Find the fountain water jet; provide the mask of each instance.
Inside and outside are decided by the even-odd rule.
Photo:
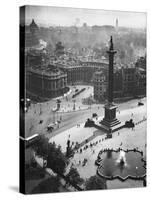
[[[116,161],[119,166],[123,167],[127,166],[126,158],[125,153],[124,151],[120,151],[119,157],[118,157],[117,161]]]

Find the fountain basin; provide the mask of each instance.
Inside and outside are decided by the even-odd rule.
[[[124,181],[130,178],[131,179],[138,180],[142,180],[145,178],[146,174],[146,163],[143,157],[143,152],[141,152],[135,149],[129,150],[126,151],[121,149],[115,150],[108,149],[99,152],[98,157],[95,163],[98,165],[97,172],[97,174],[109,180],[118,179],[119,179],[122,181]]]

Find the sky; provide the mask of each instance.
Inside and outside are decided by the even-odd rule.
[[[85,21],[89,26],[98,25],[111,25],[115,26],[116,19],[118,19],[118,22],[119,26],[125,27],[138,28],[146,28],[146,13],[139,12],[111,11],[103,10],[91,9],[67,8],[59,7],[39,6],[26,6],[26,24],[30,23],[33,18],[37,24],[44,24],[48,26],[54,25],[57,26],[70,26],[74,25],[81,26]]]

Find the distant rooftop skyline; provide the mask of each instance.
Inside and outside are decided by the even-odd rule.
[[[100,10],[94,9],[72,8],[60,7],[38,6],[26,6],[26,17],[25,21],[27,24],[31,23],[32,19],[34,19],[37,24],[42,24],[46,26],[71,26],[75,25],[78,26],[82,26],[84,22],[85,24],[86,22],[88,26],[99,25],[110,25],[115,26],[116,24],[116,19],[118,19],[118,26],[124,27],[137,28],[146,28],[146,13],[140,12],[134,12],[118,11],[114,11]]]

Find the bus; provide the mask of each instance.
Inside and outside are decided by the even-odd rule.
[[[32,145],[37,141],[38,141],[40,137],[39,134],[35,134],[29,137],[25,138],[24,138],[20,136],[21,137],[19,138],[25,142],[25,146],[28,147]]]

